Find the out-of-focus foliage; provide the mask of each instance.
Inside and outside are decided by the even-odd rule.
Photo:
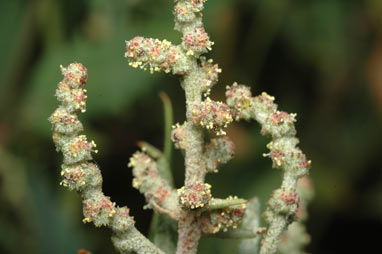
[[[113,253],[109,231],[81,224],[81,207],[78,195],[59,188],[59,166],[62,158],[54,151],[48,118],[56,106],[54,91],[61,78],[59,66],[75,61],[81,62],[89,69],[88,90],[88,111],[82,118],[87,134],[99,143],[100,152],[96,159],[101,167],[104,178],[104,189],[119,205],[128,205],[136,219],[138,228],[144,233],[148,232],[151,212],[142,210],[143,198],[131,186],[131,174],[126,166],[130,155],[137,149],[135,143],[139,140],[146,140],[158,147],[163,145],[163,114],[158,92],[165,91],[173,102],[175,121],[182,122],[184,118],[184,97],[176,76],[152,74],[131,68],[123,57],[124,41],[138,35],[163,39],[178,43],[181,35],[173,30],[172,0],[5,0],[0,2],[0,198],[0,253],[28,253],[32,254],[73,253],[82,248],[88,249],[95,253]],[[377,245],[381,231],[382,209],[381,165],[382,65],[382,0],[309,0],[303,1],[281,0],[209,0],[204,11],[205,26],[215,44],[211,56],[224,69],[218,84],[212,92],[212,97],[223,99],[224,87],[234,81],[251,85],[254,95],[263,91],[275,96],[281,110],[298,113],[297,129],[302,148],[313,162],[311,173],[316,189],[316,197],[309,209],[308,230],[313,239],[308,251],[315,253],[348,253]],[[271,191],[279,185],[281,173],[271,168],[271,162],[262,157],[267,139],[260,136],[258,125],[242,123],[233,125],[227,130],[237,146],[236,158],[216,174],[207,176],[215,196],[239,195],[247,198],[258,196],[264,208]],[[200,253],[237,253],[238,241],[202,238]],[[183,175],[182,155],[175,151],[172,164],[176,186],[181,186]]]

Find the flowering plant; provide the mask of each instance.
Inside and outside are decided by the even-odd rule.
[[[126,42],[126,57],[132,67],[148,70],[152,73],[162,71],[181,76],[181,84],[186,96],[186,121],[182,124],[175,124],[171,132],[171,138],[175,147],[184,151],[185,163],[185,185],[178,189],[174,189],[168,164],[162,152],[146,143],[139,143],[142,149],[131,156],[130,163],[134,176],[133,185],[146,197],[147,207],[178,222],[178,240],[175,246],[163,241],[154,241],[158,246],[151,242],[137,230],[127,207],[119,207],[102,193],[102,176],[97,164],[93,163],[92,152],[97,152],[95,141],[87,141],[86,135],[78,135],[84,129],[78,118],[78,113],[86,111],[86,102],[87,98],[85,86],[88,74],[87,69],[77,62],[61,68],[64,78],[58,85],[56,96],[60,105],[49,119],[52,124],[53,138],[57,151],[61,151],[64,157],[61,174],[63,178],[62,185],[81,193],[83,204],[84,222],[92,222],[97,226],[109,226],[114,233],[112,238],[115,248],[122,253],[165,253],[189,254],[196,253],[200,236],[204,234],[243,239],[240,245],[240,253],[257,253],[258,248],[262,254],[299,252],[309,239],[301,222],[306,218],[306,202],[312,197],[310,180],[306,176],[311,163],[297,146],[299,140],[295,137],[296,131],[294,125],[296,114],[290,114],[278,110],[273,97],[264,92],[260,95],[253,97],[249,87],[235,83],[231,86],[227,86],[226,102],[218,102],[209,98],[210,90],[217,82],[221,69],[209,59],[201,55],[212,49],[213,44],[203,26],[202,16],[205,0],[177,0],[174,9],[175,29],[183,33],[182,42],[179,46],[165,40],[137,37]],[[234,145],[227,135],[225,128],[234,121],[244,120],[256,120],[261,126],[261,134],[272,139],[267,147],[271,151],[263,156],[273,159],[273,167],[283,169],[283,179],[281,187],[273,192],[264,215],[269,225],[267,230],[259,225],[259,203],[255,197],[249,201],[231,196],[225,199],[214,198],[211,193],[211,185],[205,182],[206,173],[217,173],[219,166],[231,160],[234,154]],[[289,225],[298,218],[300,220],[287,230]],[[206,138],[204,128],[209,132],[210,136]],[[298,188],[298,178],[302,179]]]

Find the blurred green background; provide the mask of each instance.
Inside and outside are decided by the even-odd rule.
[[[0,7],[0,253],[61,254],[76,253],[77,249],[85,248],[96,254],[115,252],[111,243],[109,230],[82,223],[81,207],[78,195],[59,186],[62,155],[56,152],[51,138],[50,123],[46,120],[58,105],[53,94],[61,78],[59,67],[75,61],[83,63],[89,70],[88,86],[88,111],[81,116],[88,138],[96,140],[101,151],[94,157],[101,167],[104,180],[104,192],[121,206],[128,205],[140,231],[147,234],[152,211],[143,210],[144,199],[131,185],[131,172],[126,165],[139,140],[145,140],[159,147],[163,146],[163,110],[158,94],[161,90],[169,95],[173,103],[175,122],[184,122],[184,96],[177,77],[161,73],[152,75],[129,67],[124,55],[124,41],[138,35],[180,42],[180,34],[173,30],[172,0],[30,0],[2,0]],[[251,86],[254,95],[265,91],[274,96],[281,110],[298,113],[296,125],[301,148],[313,162],[311,173],[314,182],[316,195],[309,208],[310,217],[307,226],[313,240],[307,249],[312,253],[368,253],[368,249],[379,248],[382,216],[382,179],[381,175],[382,141],[382,0],[209,0],[204,11],[205,28],[216,45],[209,55],[223,70],[219,83],[212,91],[212,98],[223,100],[226,86],[236,81]],[[269,198],[270,192],[280,184],[281,173],[271,167],[271,161],[261,156],[268,140],[259,134],[259,127],[254,123],[232,124],[227,133],[237,145],[237,158],[223,167],[218,174],[209,175],[206,180],[212,184],[214,196],[238,195],[247,199],[257,194],[263,203]],[[236,241],[215,239],[203,237],[199,253],[236,253]],[[177,187],[182,185],[184,171],[181,153],[175,150],[172,163]]]

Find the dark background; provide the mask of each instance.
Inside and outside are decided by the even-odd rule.
[[[129,67],[124,55],[124,41],[138,35],[168,40],[179,44],[181,35],[173,29],[172,0],[117,0],[111,1],[91,0],[37,0],[33,1],[3,0],[0,6],[0,253],[62,254],[75,253],[77,249],[84,248],[96,253],[115,253],[111,243],[109,230],[82,223],[81,202],[77,194],[59,186],[62,155],[57,153],[51,140],[50,123],[46,120],[58,105],[53,95],[57,84],[62,78],[58,67],[76,61],[83,63],[89,70],[87,113],[80,115],[88,137],[97,141],[100,151],[94,158],[101,167],[104,180],[104,192],[120,205],[128,205],[137,222],[138,229],[147,234],[151,213],[142,209],[145,200],[131,185],[131,171],[126,165],[139,140],[145,140],[159,147],[163,146],[163,110],[158,94],[162,90],[169,95],[174,105],[175,122],[184,122],[184,96],[177,77],[161,73],[152,75]],[[280,109],[298,114],[296,126],[303,150],[313,162],[311,173],[315,187],[315,198],[309,207],[310,216],[307,225],[312,241],[308,248],[310,253],[366,253],[380,246],[382,211],[381,161],[382,69],[382,1],[376,0],[209,0],[204,11],[205,28],[215,44],[209,56],[223,68],[219,83],[212,91],[212,98],[223,100],[226,86],[236,81],[251,86],[254,95],[265,91],[275,97]],[[244,198],[259,196],[263,204],[269,197],[271,190],[280,185],[281,173],[271,167],[271,161],[261,156],[268,140],[259,134],[259,127],[254,123],[231,124],[228,133],[237,145],[237,157],[218,172],[207,177],[215,196],[239,195]],[[236,253],[236,241],[202,238],[199,253]],[[181,153],[175,150],[172,163],[177,187],[182,185],[184,171]]]

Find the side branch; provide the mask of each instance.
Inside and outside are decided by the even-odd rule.
[[[180,208],[178,202],[178,195],[176,190],[170,187],[167,181],[165,181],[159,174],[157,163],[146,154],[142,152],[137,152],[131,157],[130,161],[129,166],[133,168],[133,173],[134,177],[133,182],[133,187],[139,190],[143,194],[144,194],[150,208],[154,208],[156,210],[160,213],[164,213],[168,215],[174,219],[178,219],[180,212]]]
[[[60,104],[57,110],[53,113],[49,119],[52,125],[53,135],[53,140],[56,146],[57,151],[62,151],[64,158],[61,174],[63,178],[61,185],[65,186],[80,193],[83,200],[83,213],[85,217],[82,222],[93,222],[95,226],[109,226],[113,231],[113,244],[120,253],[127,253],[134,252],[140,254],[154,253],[159,254],[164,253],[160,250],[141,234],[137,230],[134,226],[134,220],[129,214],[129,209],[126,207],[119,207],[106,196],[102,193],[102,178],[101,173],[97,165],[90,162],[92,158],[91,152],[97,152],[94,141],[88,142],[85,135],[79,135],[79,132],[83,130],[83,126],[79,120],[77,114],[86,111],[86,90],[82,88],[85,86],[87,77],[87,70],[82,64],[74,63],[65,68],[61,67],[62,72],[64,79],[60,82],[56,91],[56,96]]]
[[[272,254],[276,252],[281,236],[291,222],[295,220],[295,214],[299,205],[299,198],[296,191],[297,180],[301,177],[307,175],[311,163],[297,146],[299,141],[295,137],[296,131],[294,125],[296,115],[277,110],[277,105],[273,102],[275,98],[265,93],[253,98],[250,89],[251,88],[234,83],[232,87],[227,87],[227,104],[232,108],[235,120],[243,119],[248,120],[255,119],[261,126],[261,134],[272,138],[272,140],[267,146],[270,150],[270,154],[264,154],[264,156],[272,158],[273,167],[282,169],[284,173],[281,188],[274,191],[267,205],[269,205],[265,214],[267,221],[270,225],[260,250],[260,254]]]

